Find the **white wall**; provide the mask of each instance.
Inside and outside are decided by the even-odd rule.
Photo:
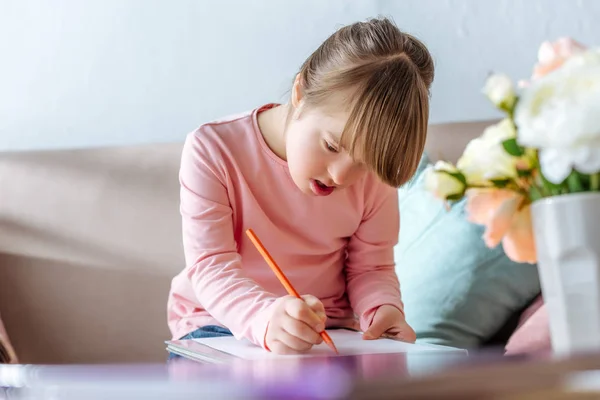
[[[202,122],[248,109],[265,102],[282,100],[299,65],[314,48],[340,25],[380,14],[393,17],[401,28],[418,36],[429,46],[436,60],[437,74],[433,87],[431,122],[484,119],[497,115],[479,92],[485,77],[491,69],[502,70],[517,78],[529,75],[540,41],[568,34],[590,45],[599,35],[600,2],[593,0],[400,0],[394,1],[296,0],[0,0],[0,150],[94,146],[183,140],[184,135]]]

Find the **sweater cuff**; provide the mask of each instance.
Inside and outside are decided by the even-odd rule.
[[[272,309],[272,304],[257,314],[253,320],[251,326],[250,336],[249,338],[254,344],[263,348],[266,350],[270,351],[266,344],[266,334],[273,310]]]

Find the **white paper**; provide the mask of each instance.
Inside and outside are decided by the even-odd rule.
[[[362,333],[346,330],[327,330],[330,336],[341,356],[367,354],[400,353],[407,353],[441,351],[456,351],[463,352],[464,350],[449,347],[425,344],[414,344],[388,339],[366,340],[362,340]],[[275,358],[306,357],[329,356],[334,355],[333,351],[324,343],[313,347],[309,352],[298,355],[279,355],[265,350],[257,346],[246,340],[238,340],[233,337],[223,337],[195,339],[194,341],[243,359],[250,360],[270,359]]]

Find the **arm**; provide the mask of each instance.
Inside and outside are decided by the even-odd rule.
[[[180,210],[182,217],[183,241],[187,274],[198,301],[214,318],[231,330],[236,338],[245,337],[257,345],[265,347],[265,335],[270,313],[270,307],[277,297],[266,291],[243,273],[241,257],[237,252],[232,219],[232,212],[223,178],[226,174],[219,162],[211,159],[211,152],[195,134],[189,134],[183,149],[180,172],[181,198]]]
[[[348,246],[348,257],[346,263],[347,289],[349,299],[353,309],[360,319],[361,330],[366,331],[372,322],[375,312],[380,305],[387,304],[397,307],[403,314],[403,308],[398,280],[395,270],[393,247],[398,243],[399,225],[398,190],[390,187],[380,187],[375,192],[374,198],[369,200],[370,206],[366,209],[364,218],[359,227],[350,240]]]

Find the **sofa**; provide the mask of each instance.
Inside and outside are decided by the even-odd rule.
[[[180,227],[178,170],[180,153],[184,137],[182,132],[181,142],[99,148],[6,152],[0,154],[0,314],[21,363],[90,363],[163,362],[166,357],[163,341],[171,338],[166,323],[166,302],[171,280],[184,266]],[[439,158],[455,161],[470,139],[480,134],[489,121],[434,125],[430,127],[426,151],[432,161]]]

